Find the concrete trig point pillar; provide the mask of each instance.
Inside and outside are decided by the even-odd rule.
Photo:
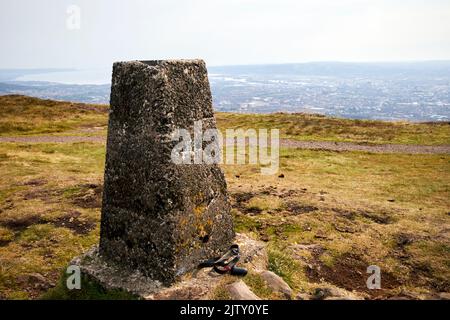
[[[233,240],[234,235],[224,176],[218,164],[176,164],[171,161],[171,151],[178,142],[171,139],[171,134],[179,127],[193,132],[194,121],[203,120],[203,130],[216,127],[213,111],[211,95],[205,63],[201,60],[162,60],[158,61],[135,61],[114,63],[112,81],[103,200],[101,223],[100,254],[104,258],[126,268],[140,271],[145,275],[168,284],[173,283],[178,276],[194,268],[200,260],[219,255],[227,249]]]

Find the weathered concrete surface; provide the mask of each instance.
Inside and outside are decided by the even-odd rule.
[[[216,256],[228,248],[234,236],[224,176],[217,164],[176,165],[171,160],[171,151],[178,141],[172,141],[172,134],[176,128],[188,129],[192,134],[194,121],[203,120],[203,130],[216,127],[213,111],[210,90],[205,63],[200,60],[169,60],[165,61],[146,61],[118,62],[114,64],[111,92],[111,108],[109,120],[99,254],[105,259],[132,271],[137,270],[143,275],[170,285],[181,275],[194,268],[200,260]]]
[[[169,286],[165,286],[160,282],[146,276],[138,270],[131,271],[104,259],[98,252],[98,247],[96,245],[83,255],[72,260],[71,264],[79,266],[82,273],[106,289],[120,289],[133,294],[142,299],[157,300],[176,300],[180,299],[195,300],[209,299],[214,298],[215,290],[220,287],[225,287],[232,281],[236,281],[237,278],[229,275],[220,275],[209,268],[205,268],[197,271],[190,272],[182,276],[178,282]],[[253,239],[243,234],[236,234],[235,243],[239,244],[241,256],[238,266],[247,268],[252,272],[257,272],[267,269],[268,265],[268,258],[266,248],[264,243]]]
[[[121,266],[106,259],[99,254],[99,248],[97,244],[81,256],[74,258],[69,265],[74,265],[79,266],[82,274],[98,284],[103,288],[107,290],[112,290],[117,289],[122,290],[140,297],[145,294],[155,292],[164,286],[161,282],[150,278],[146,276],[139,270],[132,270]]]

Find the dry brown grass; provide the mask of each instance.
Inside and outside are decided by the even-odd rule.
[[[356,290],[360,294],[370,298],[398,295],[425,298],[442,291],[449,291],[450,267],[450,155],[369,154],[360,152],[340,152],[282,149],[280,155],[282,178],[277,175],[262,176],[257,166],[223,166],[228,183],[236,229],[268,243],[270,268],[284,278],[296,292],[312,292],[319,287],[330,286]],[[0,143],[0,271],[0,298],[36,298],[57,283],[61,270],[74,256],[78,255],[97,242],[99,234],[100,202],[105,151],[103,144],[89,143],[32,144],[18,143]],[[23,97],[1,97],[0,102],[1,114],[11,121],[17,116],[32,126],[24,134],[42,133],[47,124],[72,119],[78,114],[79,106],[66,103],[47,102]],[[300,122],[305,116],[274,115],[274,118],[219,114],[219,125],[224,126],[247,126],[266,125],[269,119],[273,126],[283,127],[287,118],[292,117]],[[439,125],[437,130],[414,137],[414,125],[405,125],[406,134],[396,135],[398,141],[412,142],[429,137],[430,144],[449,141],[445,125]],[[367,276],[363,271],[367,264],[375,264],[381,267],[383,290],[375,292],[366,291],[364,284]],[[273,293],[267,290],[256,275],[250,275],[246,282],[263,297],[274,298]],[[106,106],[104,110],[88,110],[86,117],[93,117],[92,125],[106,125]],[[72,123],[58,135],[77,130],[84,124],[83,114],[80,121]],[[378,132],[378,128],[369,126],[370,122],[353,123],[367,132]],[[28,114],[30,119],[43,119],[37,127],[33,127],[23,114]],[[329,127],[329,131],[318,133],[320,139],[332,139],[325,132],[333,132],[339,129]],[[344,120],[328,120],[320,118],[331,126]],[[55,108],[55,113],[48,119],[49,108]],[[39,110],[33,118],[33,105]],[[300,127],[297,138],[304,138]],[[16,134],[16,129],[2,134]],[[224,292],[217,292],[218,297],[224,296]],[[425,129],[429,125],[417,125]]]

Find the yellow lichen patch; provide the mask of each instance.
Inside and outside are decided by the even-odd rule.
[[[202,205],[197,205],[199,206],[194,207],[193,211],[195,215],[197,218],[201,218],[201,217],[205,211],[207,207],[205,204],[200,204]]]

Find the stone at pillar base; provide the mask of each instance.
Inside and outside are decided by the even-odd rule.
[[[179,299],[196,300],[202,300],[214,298],[214,294],[217,288],[238,280],[238,277],[227,275],[220,275],[207,268],[185,274],[179,281],[170,286],[165,286],[160,282],[145,276],[138,270],[134,271],[130,271],[106,261],[98,254],[98,246],[94,246],[87,253],[72,260],[71,264],[79,266],[83,275],[87,276],[90,280],[97,283],[106,290],[110,290],[119,289],[134,295],[141,299],[156,300],[175,300]],[[252,239],[244,234],[237,234],[234,242],[240,245],[241,257],[238,266],[247,268],[251,272],[259,272],[267,269],[268,260],[264,242]]]

